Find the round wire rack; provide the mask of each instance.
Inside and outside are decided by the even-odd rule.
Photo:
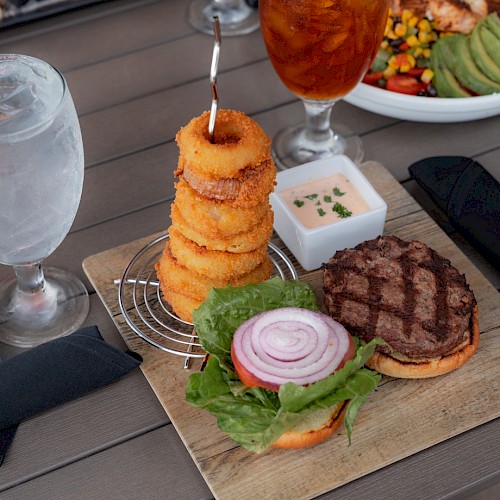
[[[169,305],[164,299],[156,276],[155,265],[159,260],[164,249],[169,234],[165,234],[150,242],[133,257],[125,269],[121,279],[117,280],[118,288],[118,299],[121,312],[128,325],[139,337],[160,350],[185,357],[185,368],[189,367],[189,359],[194,358],[203,358],[205,353],[198,341],[193,324],[185,321],[176,316]],[[280,276],[283,280],[298,279],[298,275],[291,261],[275,244],[269,243],[268,250],[273,266],[273,276]]]

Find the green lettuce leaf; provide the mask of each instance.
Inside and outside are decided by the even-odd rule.
[[[286,282],[277,277],[266,282],[237,288],[212,289],[208,298],[194,313],[195,327],[201,343],[210,356],[204,371],[190,375],[186,390],[186,400],[194,406],[206,409],[216,417],[219,428],[240,445],[254,452],[264,452],[284,433],[290,430],[315,411],[349,400],[344,420],[349,442],[353,423],[359,410],[369,393],[376,388],[381,378],[379,374],[364,367],[365,362],[370,358],[380,340],[376,339],[367,344],[360,343],[356,338],[356,356],[346,363],[342,369],[322,380],[307,386],[300,386],[290,382],[281,386],[278,393],[266,389],[244,386],[235,373],[230,356],[232,337],[239,325],[254,315],[264,311],[281,307],[299,307],[318,310],[315,294],[309,285],[295,281]]]
[[[201,344],[205,351],[216,357],[231,370],[232,366],[230,352],[233,334],[242,323],[257,314],[265,311],[283,307],[300,307],[318,311],[316,298],[313,290],[307,284],[297,281],[284,281],[277,276],[267,281],[236,288],[231,287],[212,289],[207,298],[193,314],[195,328]]]

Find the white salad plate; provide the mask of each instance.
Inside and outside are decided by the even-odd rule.
[[[490,95],[465,98],[436,98],[407,95],[382,89],[368,84],[361,83],[343,99],[353,105],[371,112],[394,118],[411,121],[433,123],[448,123],[472,121],[494,116],[500,114],[500,93]]]

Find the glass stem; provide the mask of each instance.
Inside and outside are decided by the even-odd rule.
[[[331,128],[330,121],[331,112],[336,100],[328,101],[315,101],[303,99],[306,113],[306,122],[305,135],[307,140],[319,144],[323,144],[331,142],[335,140],[335,136]]]
[[[222,11],[226,11],[232,9],[239,9],[244,7],[243,2],[243,0],[212,0],[212,3],[214,7],[221,10]]]
[[[45,280],[41,262],[38,262],[30,264],[13,266],[17,280],[17,288],[13,300],[13,305],[16,309],[24,314],[51,316],[57,307],[57,298],[50,290]]]

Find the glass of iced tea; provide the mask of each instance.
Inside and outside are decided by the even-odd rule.
[[[282,170],[311,161],[339,154],[345,154],[357,163],[361,162],[364,152],[361,139],[340,125],[330,127],[330,116],[334,104],[358,84],[369,67],[378,50],[384,33],[390,0],[259,0],[260,25],[268,54],[275,70],[286,87],[304,102],[306,113],[306,122],[280,130],[273,141],[273,150],[276,162]]]

